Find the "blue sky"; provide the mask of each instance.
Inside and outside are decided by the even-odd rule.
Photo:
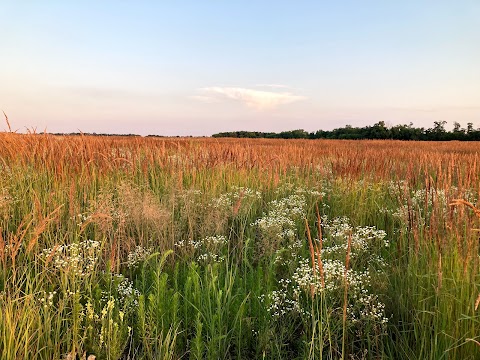
[[[8,114],[13,127],[24,132],[26,128],[56,132],[72,131],[177,135],[209,135],[216,132],[234,130],[278,131],[302,128],[307,130],[330,129],[346,125],[363,126],[382,120],[391,125],[412,122],[417,126],[431,127],[437,120],[458,121],[465,127],[468,121],[480,128],[480,0],[440,1],[208,1],[53,1],[1,0],[0,5],[0,108]]]

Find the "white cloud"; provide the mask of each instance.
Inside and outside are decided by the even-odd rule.
[[[206,103],[215,103],[219,100],[211,96],[201,95],[193,95],[195,96],[190,96],[191,99],[201,102]]]
[[[256,86],[259,87],[270,88],[287,89],[293,89],[290,86],[281,84],[257,84]]]
[[[240,102],[248,107],[258,110],[269,110],[274,109],[280,106],[307,99],[303,96],[296,95],[290,92],[267,91],[235,87],[209,87],[200,89],[205,95],[202,96],[204,102],[206,98],[217,99],[228,99]]]

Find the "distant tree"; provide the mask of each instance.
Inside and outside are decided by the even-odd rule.
[[[389,136],[389,130],[386,126],[384,121],[379,121],[379,122],[375,124],[371,127],[368,130],[368,131],[370,135],[369,137],[373,139],[387,139]]]
[[[448,136],[450,140],[464,140],[465,138],[465,136],[466,130],[462,128],[461,127],[460,123],[456,122],[454,122],[454,125],[452,133],[449,133],[449,136]]]
[[[384,121],[379,121],[372,126],[356,127],[349,125],[329,131],[321,130],[309,133],[302,129],[288,131],[284,131],[279,133],[271,132],[254,132],[246,131],[224,132],[212,135],[212,137],[258,138],[310,139],[385,139],[408,140],[473,140],[480,141],[480,129],[474,130],[473,123],[467,123],[467,129],[462,129],[460,123],[454,122],[453,130],[449,132],[445,130],[446,121],[435,121],[433,128],[420,128],[414,127],[412,122],[407,125],[398,125],[388,128]]]
[[[461,124],[457,122],[454,122],[453,132],[456,133],[461,131]]]
[[[445,131],[445,126],[447,122],[445,121],[434,121],[434,132],[439,133],[444,133]]]
[[[467,122],[467,133],[469,134],[474,131],[473,127],[473,123],[469,122],[468,124]]]
[[[427,141],[428,140],[437,140],[437,141],[446,139],[446,133],[445,126],[447,122],[445,121],[434,121],[434,127],[431,129],[427,129],[426,134]]]

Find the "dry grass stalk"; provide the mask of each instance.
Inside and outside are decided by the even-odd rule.
[[[233,216],[236,216],[238,213],[242,203],[243,198],[245,194],[245,192],[246,191],[242,190],[239,195],[239,197],[235,204],[233,206]]]
[[[474,307],[475,311],[477,310],[480,304],[480,293],[479,293],[477,298],[475,302],[475,306]]]
[[[476,208],[472,203],[466,200],[462,199],[454,199],[450,204],[450,206],[453,206],[464,205],[468,207],[473,210],[476,216],[480,218],[480,209]]]
[[[467,338],[466,341],[471,341],[475,343],[476,345],[480,346],[480,342],[476,340],[471,338]]]
[[[76,186],[74,181],[72,181],[70,185],[68,198],[69,208],[69,215],[72,219],[75,216],[76,212],[76,205],[75,198]]]
[[[17,234],[10,234],[8,241],[10,257],[12,268],[15,269],[16,265],[16,257],[19,251],[25,237],[28,231],[32,224],[33,219],[29,220],[23,219],[17,229]]]
[[[5,268],[6,264],[6,243],[3,237],[2,232],[3,232],[1,228],[0,229],[0,259],[2,262],[3,267]]]
[[[12,133],[12,131],[11,126],[9,122],[8,117],[5,112],[4,110],[3,113],[5,117],[6,122],[10,133]]]
[[[473,210],[474,214],[479,218],[480,218],[480,210],[476,207],[470,202],[464,199],[455,199],[448,205],[452,206],[456,206],[463,205]],[[463,267],[463,271],[465,275],[467,275],[469,262],[474,244],[473,243],[473,237],[469,237],[472,239],[467,242],[467,248],[465,252]],[[477,231],[479,229],[472,229],[473,231]]]
[[[319,269],[320,276],[322,288],[326,287],[325,286],[323,263],[321,256],[323,244],[323,239],[321,225],[321,218],[319,213],[318,204],[317,202],[316,207],[317,222],[318,240],[318,246],[316,243],[316,248],[317,262]]]
[[[305,217],[305,221],[307,236],[309,244],[309,248],[311,257],[312,264],[313,276],[315,279],[316,271],[315,253],[312,240],[310,230],[307,219]],[[314,284],[310,284],[311,297],[313,298],[315,295],[315,288]]]
[[[110,215],[103,213],[93,213],[95,214],[91,214],[87,220],[83,222],[80,228],[80,233],[83,233],[88,225],[93,223],[94,224],[100,225],[101,229],[103,227],[111,226],[110,225],[113,219]]]
[[[443,275],[442,266],[442,255],[440,251],[438,259],[437,272],[437,287],[436,292],[438,293],[440,290],[442,286]]]
[[[28,254],[32,249],[33,249],[38,240],[40,236],[45,230],[50,223],[58,218],[59,212],[63,205],[60,205],[52,212],[40,221],[33,231],[33,234],[28,244],[26,249]]]
[[[53,257],[56,253],[59,246],[57,243],[52,249],[46,258],[45,262],[45,266],[49,266],[47,265],[52,261]]]

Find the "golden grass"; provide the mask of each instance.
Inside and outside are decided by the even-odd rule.
[[[478,144],[467,142],[408,142],[381,140],[363,141],[323,140],[223,139],[199,138],[152,138],[130,137],[62,136],[33,134],[0,133],[0,160],[4,165],[21,164],[54,173],[57,179],[66,179],[76,173],[85,176],[100,175],[121,170],[126,173],[139,172],[146,174],[152,166],[160,166],[170,172],[177,171],[181,174],[190,173],[195,177],[201,169],[223,167],[230,171],[247,172],[253,170],[265,171],[274,184],[279,176],[293,166],[325,173],[331,172],[340,177],[355,178],[370,176],[375,180],[406,179],[414,185],[425,184],[439,188],[454,183],[463,188],[469,187],[479,181],[477,165],[479,156]]]
[[[418,265],[432,271],[436,284],[428,288],[439,297],[451,287],[450,268],[463,270],[462,281],[473,283],[479,268],[477,227],[480,217],[479,207],[460,197],[467,190],[476,192],[476,198],[480,197],[479,147],[478,143],[456,142],[430,142],[314,140],[178,138],[163,138],[80,136],[58,136],[46,134],[20,134],[11,131],[0,134],[0,196],[0,259],[3,272],[12,271],[14,281],[16,266],[20,267],[22,254],[30,255],[43,247],[53,249],[44,259],[49,264],[58,246],[70,236],[94,237],[102,242],[102,268],[116,271],[124,265],[128,253],[138,245],[148,248],[153,242],[160,253],[172,249],[177,240],[192,241],[212,234],[227,235],[227,231],[244,231],[240,225],[227,223],[233,218],[249,223],[243,212],[248,199],[242,191],[229,210],[221,212],[209,207],[209,201],[235,185],[248,186],[273,196],[277,188],[289,181],[321,188],[322,179],[329,179],[337,196],[333,203],[346,213],[357,216],[359,202],[366,222],[374,222],[369,217],[370,205],[375,208],[371,213],[381,224],[385,219],[377,210],[385,199],[370,199],[376,186],[383,191],[390,191],[398,197],[398,205],[406,204],[408,219],[406,229],[400,229],[396,245],[398,258],[394,259],[393,270],[414,258],[425,261]],[[321,217],[318,208],[309,210],[318,227],[311,231],[307,220],[305,227],[314,275],[318,274],[324,287]],[[345,329],[351,242],[350,236],[346,253],[343,325]],[[476,288],[463,297],[469,300],[469,309],[479,309],[480,299]],[[425,189],[423,204],[414,204],[411,199],[412,191]],[[273,254],[274,240],[269,240],[258,254]],[[448,193],[447,206],[439,206],[438,191]],[[10,199],[9,187],[15,187],[15,194],[25,194],[24,198]],[[193,198],[189,190],[202,190],[203,198]],[[263,212],[262,203],[253,212]],[[77,222],[78,215],[87,217],[81,222]],[[394,183],[398,191],[388,187]],[[311,298],[316,295],[312,286]]]

